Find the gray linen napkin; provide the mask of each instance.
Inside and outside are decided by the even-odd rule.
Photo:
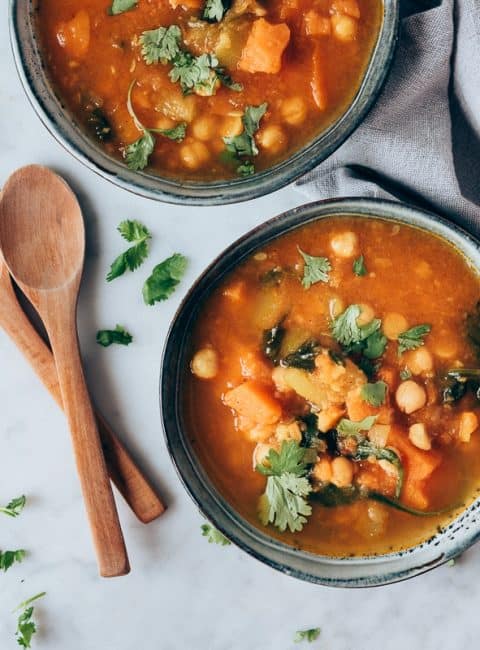
[[[312,199],[359,195],[404,200],[445,215],[480,236],[480,0],[423,1],[402,3],[403,14],[399,45],[387,83],[379,99],[363,123],[343,146],[327,160],[297,182],[297,188]],[[434,4],[440,5],[423,11],[417,8]]]

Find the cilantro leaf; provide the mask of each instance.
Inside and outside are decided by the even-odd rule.
[[[327,257],[318,257],[312,256],[304,252],[298,247],[298,249],[304,260],[304,273],[302,283],[305,289],[309,289],[314,284],[319,282],[328,283],[329,279],[329,273],[332,267]]]
[[[255,173],[255,168],[253,162],[247,160],[239,165],[236,170],[238,174],[239,175],[244,177],[252,175]]]
[[[357,320],[361,312],[360,305],[354,304],[348,307],[345,311],[334,319],[331,326],[333,336],[341,345],[348,346],[361,342],[365,340],[375,332],[380,329],[381,323],[380,319],[374,319],[368,324],[361,326],[358,325]]]
[[[153,152],[155,144],[155,140],[150,131],[144,130],[143,134],[135,141],[125,147],[124,154],[127,166],[134,171],[139,171],[144,169],[148,165],[149,157]]]
[[[138,0],[112,0],[112,4],[109,10],[110,15],[117,15],[132,9],[136,7]]]
[[[241,161],[241,157],[254,156],[258,155],[259,151],[255,141],[254,135],[258,131],[262,117],[264,116],[268,108],[268,104],[264,103],[258,106],[247,106],[242,117],[243,130],[240,135],[224,137],[223,140],[226,146],[226,153],[232,161],[237,161],[241,163],[237,168],[237,173],[243,176],[247,176],[254,173],[254,164],[250,161]]]
[[[159,62],[164,64],[173,61],[180,52],[180,42],[182,35],[180,27],[176,25],[172,25],[167,28],[163,26],[153,30],[144,31],[141,35],[139,40],[142,47],[141,52],[143,58],[148,65],[155,64]]]
[[[360,277],[364,276],[368,274],[364,261],[364,256],[362,255],[354,261],[353,266],[353,271],[356,276]]]
[[[431,330],[431,325],[427,324],[422,324],[413,327],[398,335],[398,352],[401,354],[409,350],[414,350],[424,345],[424,338]]]
[[[172,82],[179,82],[182,90],[185,94],[192,92],[202,96],[211,96],[215,94],[221,82],[215,70],[218,65],[218,60],[215,55],[206,53],[196,56],[191,55],[189,52],[182,52],[173,60],[173,66],[169,73],[169,77]]]
[[[312,642],[318,639],[321,631],[319,628],[306,629],[308,630],[297,631],[294,638],[294,643],[298,643],[303,641]]]
[[[105,279],[109,282],[124,274],[127,270],[134,271],[143,263],[148,255],[148,240],[152,238],[146,226],[135,220],[125,220],[120,223],[117,229],[125,240],[135,245],[130,247],[116,258],[112,264],[109,272]]]
[[[287,472],[279,476],[269,475],[265,492],[260,498],[258,508],[259,519],[265,526],[271,523],[277,527],[283,532],[288,527],[291,532],[301,531],[307,521],[306,517],[310,515],[313,510],[305,499],[310,493],[312,488],[307,478],[298,476]]]
[[[400,371],[400,379],[403,381],[405,381],[411,378],[412,377],[412,373],[410,369],[407,367],[406,367]]]
[[[20,549],[13,551],[0,551],[0,570],[7,571],[15,562],[18,563],[22,562],[26,555],[26,551],[22,549]]]
[[[283,442],[279,453],[275,449],[271,449],[265,459],[266,463],[256,466],[256,471],[266,476],[275,476],[279,477],[285,473],[298,477],[302,477],[306,474],[309,463],[305,462],[305,458],[308,450],[301,446],[295,441],[292,440]]]
[[[132,342],[133,338],[131,334],[123,327],[117,324],[115,330],[98,330],[96,337],[96,342],[104,347],[107,347],[114,343],[123,345],[128,346]]]
[[[175,126],[171,128],[167,129],[151,129],[156,133],[158,133],[165,137],[169,139],[177,142],[181,142],[185,139],[187,124],[186,122],[180,122]]]
[[[26,600],[17,607],[15,611],[23,610],[18,618],[16,634],[17,644],[24,648],[30,648],[33,635],[36,633],[36,625],[32,618],[34,612],[34,608],[31,603],[46,595],[46,592],[42,592]]]
[[[360,435],[362,431],[368,431],[375,423],[377,419],[377,416],[366,416],[363,420],[356,422],[343,418],[337,426],[337,432],[343,436],[349,436],[356,437]]]
[[[365,345],[362,351],[363,355],[369,359],[376,359],[382,356],[384,353],[388,342],[386,336],[379,330],[377,330],[369,336],[364,341]]]
[[[230,540],[227,539],[223,534],[210,524],[203,524],[201,527],[202,532],[202,536],[206,537],[209,543],[214,543],[222,546],[226,546],[231,544]]]
[[[216,72],[218,77],[224,86],[231,90],[236,92],[240,92],[243,90],[243,86],[240,82],[235,82],[229,74],[222,68],[216,68]]]
[[[229,8],[231,4],[231,0],[206,0],[202,15],[203,19],[209,22],[219,22],[223,19],[224,15]]]
[[[0,513],[2,513],[12,517],[16,517],[20,515],[26,503],[26,499],[25,494],[21,496],[13,499],[5,506],[0,508]]]
[[[370,383],[364,384],[361,388],[360,394],[362,399],[369,404],[374,407],[379,407],[385,403],[388,388],[386,383],[382,381],[379,381],[375,383]]]
[[[156,302],[166,300],[173,293],[183,276],[187,266],[187,259],[179,253],[174,254],[156,266],[149,277],[145,282],[143,288],[143,294],[144,300],[147,305],[152,305]]]

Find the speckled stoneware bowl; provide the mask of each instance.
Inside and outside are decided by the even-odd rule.
[[[480,537],[480,497],[445,529],[427,542],[402,552],[369,557],[338,559],[299,551],[270,537],[266,528],[264,533],[247,522],[231,507],[213,485],[197,459],[187,437],[183,422],[182,407],[183,379],[191,357],[190,335],[202,305],[212,291],[237,265],[277,237],[313,221],[337,215],[354,215],[364,218],[375,217],[392,222],[405,223],[433,233],[444,239],[457,248],[471,266],[480,274],[480,244],[467,233],[436,215],[399,203],[360,198],[351,198],[308,204],[285,213],[256,228],[233,244],[212,263],[192,287],[178,310],[170,330],[164,352],[161,377],[161,408],[168,447],[183,484],[204,515],[233,542],[250,554],[272,567],[292,576],[323,585],[342,587],[366,587],[386,584],[413,577],[438,566],[461,553]]]
[[[10,30],[13,52],[18,72],[28,97],[43,123],[60,143],[74,156],[94,171],[121,187],[143,196],[172,203],[191,205],[217,205],[249,200],[281,188],[310,170],[337,149],[362,121],[378,95],[388,72],[397,39],[399,8],[399,0],[384,0],[384,18],[379,36],[367,70],[360,88],[348,110],[339,120],[309,144],[278,165],[250,177],[214,182],[203,183],[190,181],[175,181],[146,172],[133,172],[121,161],[107,155],[80,127],[57,95],[44,68],[35,28],[35,9],[39,0],[10,0]]]

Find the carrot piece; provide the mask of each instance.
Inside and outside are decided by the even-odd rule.
[[[56,34],[59,45],[65,49],[69,55],[75,58],[81,58],[86,54],[89,48],[90,40],[90,21],[89,14],[84,10],[80,10],[70,21],[60,24]]]
[[[275,74],[280,71],[282,55],[290,40],[290,29],[284,22],[276,25],[270,23],[263,18],[259,18],[254,22],[241,56],[238,66],[239,69],[252,73],[261,72]]]
[[[323,16],[314,10],[310,10],[305,14],[304,19],[305,31],[308,36],[327,36],[331,34],[331,23],[329,17]]]
[[[316,105],[319,110],[325,110],[328,103],[327,99],[326,84],[322,63],[321,49],[319,43],[316,43],[312,58],[312,75],[310,83],[313,98]]]
[[[282,411],[280,403],[274,398],[268,388],[264,385],[254,380],[249,380],[228,391],[224,396],[224,400],[225,405],[233,409],[238,415],[248,418],[254,422],[262,424],[274,424],[280,419]]]

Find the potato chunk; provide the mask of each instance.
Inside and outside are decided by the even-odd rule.
[[[284,23],[274,25],[262,18],[255,20],[238,64],[238,68],[244,71],[252,73],[260,72],[272,74],[280,72],[282,55],[290,40],[290,28]]]

